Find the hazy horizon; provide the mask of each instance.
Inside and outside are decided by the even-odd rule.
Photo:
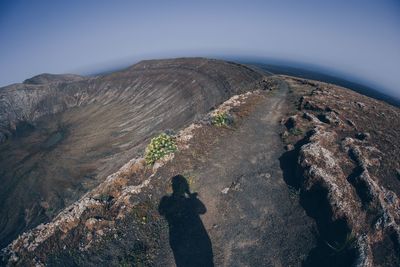
[[[135,1],[63,1],[39,1],[3,1],[0,5],[0,33],[3,38],[0,44],[0,86],[18,82],[41,73],[64,73],[87,74],[134,63],[144,59],[199,56],[223,58],[243,57],[278,60],[319,67],[327,74],[354,81],[379,90],[383,93],[400,98],[400,69],[397,65],[400,59],[400,2],[392,0],[380,1],[337,1],[333,2],[310,0],[301,2],[297,1],[205,1],[198,3],[190,3],[183,1],[147,1],[143,3]]]

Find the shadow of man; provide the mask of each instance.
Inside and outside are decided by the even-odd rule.
[[[177,267],[201,266],[203,267],[214,266],[213,261],[213,255],[211,241],[203,224],[199,215],[206,213],[206,207],[197,197],[197,193],[191,193],[189,187],[187,180],[181,175],[177,175],[172,178],[172,185],[173,193],[169,196],[164,196],[161,200],[159,206],[159,211],[160,215],[164,216],[168,222],[169,226],[169,241],[174,255],[175,261]]]

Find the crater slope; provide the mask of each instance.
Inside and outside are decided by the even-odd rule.
[[[260,86],[264,75],[241,65],[222,61],[199,58],[190,59],[157,60],[143,61],[124,70],[107,75],[94,77],[82,77],[74,75],[57,75],[43,74],[27,80],[22,84],[16,84],[0,88],[0,161],[0,247],[4,246],[22,232],[52,218],[62,208],[76,200],[85,192],[94,187],[108,175],[114,172],[130,159],[139,155],[150,137],[157,133],[166,129],[179,129],[188,124],[231,96]]]

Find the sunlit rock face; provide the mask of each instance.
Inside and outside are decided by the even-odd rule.
[[[130,159],[142,153],[147,140],[155,134],[166,129],[178,130],[201,116],[231,96],[249,90],[256,89],[263,77],[261,73],[234,63],[199,58],[183,59],[143,61],[124,70],[103,76],[85,77],[74,75],[59,75],[43,74],[27,80],[22,84],[16,84],[0,88],[0,247],[3,247],[22,232],[53,217],[60,209],[76,199]]]

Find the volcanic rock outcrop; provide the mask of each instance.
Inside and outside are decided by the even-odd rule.
[[[398,109],[384,103],[332,85],[316,82],[305,82],[300,79],[283,77],[293,88],[298,111],[284,122],[287,129],[282,135],[290,150],[287,154],[292,154],[292,168],[297,168],[297,173],[292,173],[289,182],[302,189],[304,207],[316,219],[321,237],[321,245],[311,260],[316,265],[394,266],[400,264],[400,201],[397,195],[400,189],[400,184],[395,172],[399,167],[399,138],[400,116]]]

